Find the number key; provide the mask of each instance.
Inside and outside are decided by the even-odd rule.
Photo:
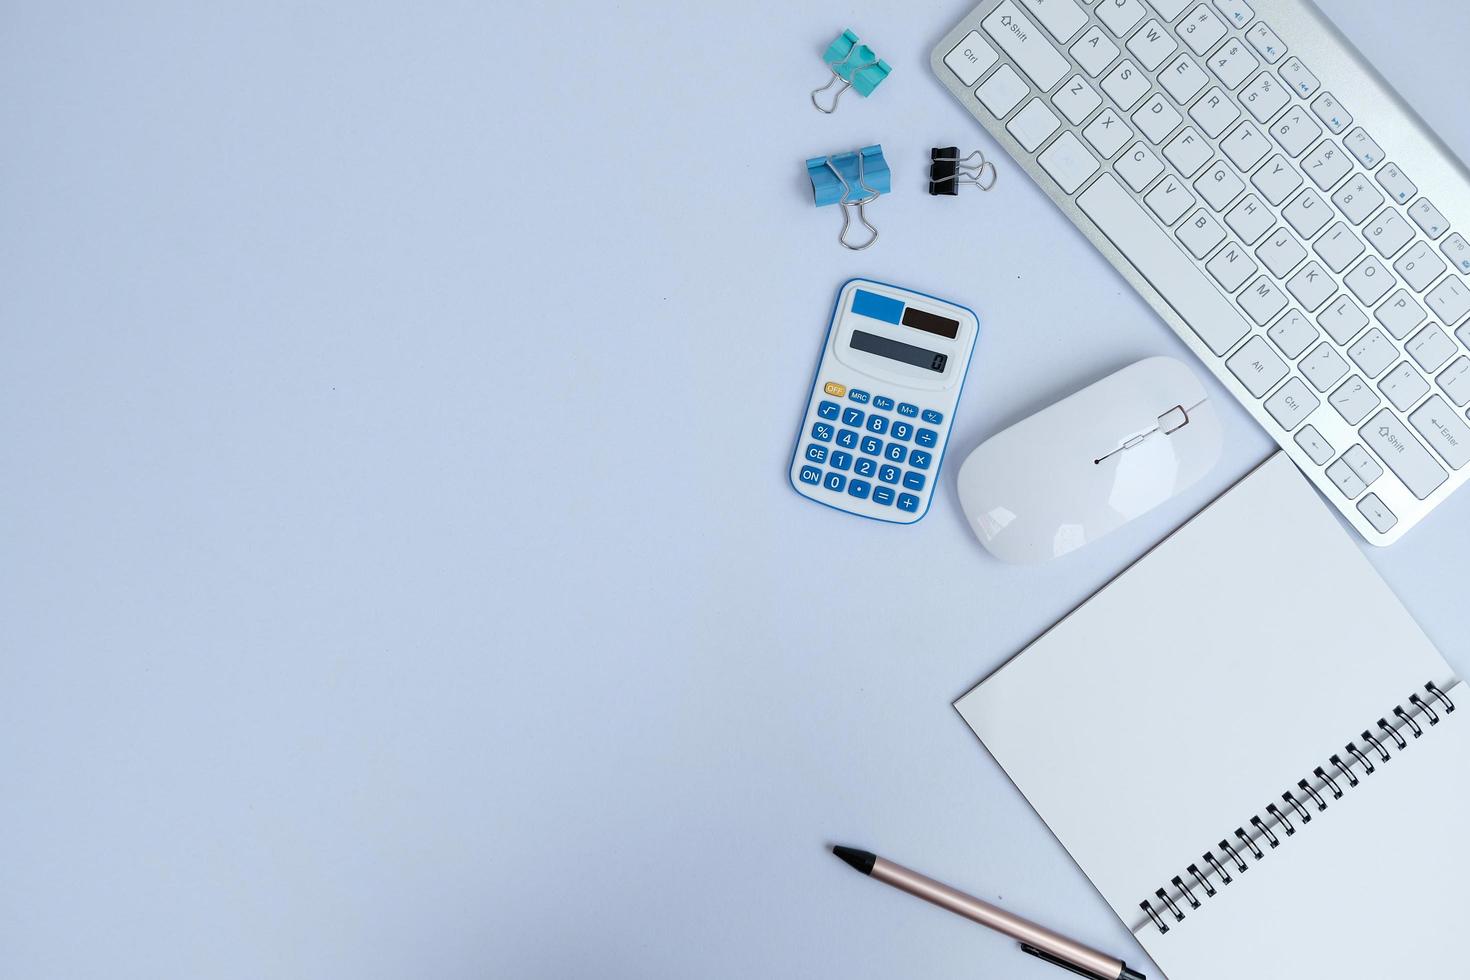
[[[912,434],[913,428],[911,424],[906,422],[894,422],[891,428],[890,434],[892,438],[901,441],[908,441]]]
[[[865,413],[860,409],[849,407],[842,412],[842,421],[844,425],[856,427],[861,427],[865,417]]]
[[[881,454],[883,445],[881,440],[872,436],[865,436],[861,441],[860,448],[862,453],[872,456],[877,456]]]
[[[888,421],[886,417],[875,414],[868,417],[867,425],[867,429],[872,432],[880,435],[886,432],[888,427]]]
[[[907,448],[903,445],[899,443],[889,443],[885,452],[886,458],[895,462],[901,463],[907,458]]]
[[[890,484],[896,484],[899,480],[901,471],[898,467],[891,465],[883,465],[879,470],[878,477],[882,482]]]
[[[829,464],[834,470],[845,471],[851,467],[853,457],[848,453],[840,451],[832,451],[829,461]]]
[[[839,431],[836,438],[836,444],[845,449],[851,449],[855,447],[857,442],[858,434],[856,430],[843,428]]]
[[[846,484],[846,478],[839,473],[833,472],[828,474],[823,485],[828,489],[835,492],[841,492],[844,488]]]
[[[877,464],[871,459],[863,458],[859,458],[854,461],[853,471],[854,475],[869,478],[873,477],[876,472]]]

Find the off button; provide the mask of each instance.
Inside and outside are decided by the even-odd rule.
[[[825,383],[824,388],[824,392],[828,395],[835,397],[841,397],[846,393],[847,389],[844,385],[830,381]]]

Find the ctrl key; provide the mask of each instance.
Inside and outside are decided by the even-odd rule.
[[[1288,431],[1292,431],[1321,403],[1300,378],[1293,377],[1280,387],[1265,403],[1265,408],[1280,425]]]
[[[1387,533],[1398,523],[1398,519],[1389,508],[1387,508],[1376,494],[1369,493],[1358,502],[1357,508],[1375,529],[1381,533]]]

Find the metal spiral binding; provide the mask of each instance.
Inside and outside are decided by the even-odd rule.
[[[1171,877],[1169,885],[1156,890],[1153,899],[1145,899],[1139,905],[1162,935],[1171,929],[1165,915],[1180,923],[1187,915],[1180,902],[1197,911],[1203,903],[1197,893],[1208,899],[1236,879],[1227,869],[1225,862],[1233,863],[1237,876],[1250,869],[1245,854],[1259,862],[1267,852],[1257,843],[1263,839],[1271,850],[1279,847],[1282,839],[1278,832],[1289,838],[1298,832],[1290,817],[1294,816],[1304,828],[1313,819],[1307,801],[1320,813],[1329,809],[1323,790],[1329,792],[1333,801],[1344,798],[1343,782],[1349,790],[1362,782],[1354,766],[1366,777],[1378,771],[1369,753],[1376,755],[1379,766],[1390,761],[1389,741],[1399,752],[1411,744],[1400,729],[1407,729],[1413,740],[1423,736],[1425,728],[1419,721],[1426,721],[1431,728],[1456,709],[1454,702],[1432,682],[1424,684],[1424,694],[1414,693],[1407,699],[1410,707],[1396,706],[1391,714],[1402,724],[1396,726],[1383,717],[1377,720],[1379,736],[1366,729],[1360,733],[1361,746],[1350,740],[1344,747],[1344,753],[1330,756],[1327,767],[1315,766],[1310,777],[1296,782],[1301,798],[1289,790],[1280,795],[1287,807],[1286,811],[1274,801],[1265,806],[1266,818],[1255,814],[1248,820],[1254,835],[1242,825],[1233,831],[1239,847],[1224,839],[1201,856],[1205,867],[1198,863],[1188,864],[1184,874]]]

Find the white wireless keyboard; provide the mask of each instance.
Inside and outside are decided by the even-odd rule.
[[[930,60],[938,77],[1203,360],[1370,542],[1391,544],[1465,481],[1470,460],[1470,284],[1470,174],[1313,5],[1297,0],[984,0],[941,41]]]

